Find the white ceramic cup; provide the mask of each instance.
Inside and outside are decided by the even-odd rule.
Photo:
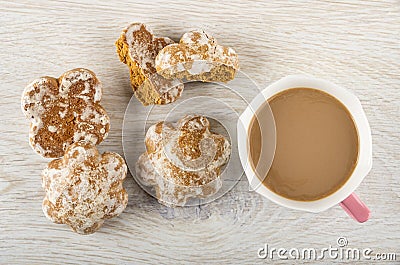
[[[372,144],[371,133],[369,125],[361,104],[356,96],[344,88],[322,79],[301,75],[292,75],[283,78],[269,86],[258,94],[239,118],[237,127],[238,135],[238,146],[240,159],[251,187],[250,188],[265,197],[276,203],[289,208],[313,212],[321,212],[335,205],[340,204],[345,211],[356,220],[360,222],[364,222],[369,219],[370,211],[360,199],[353,193],[371,169],[372,165]],[[352,116],[358,132],[359,140],[359,146],[358,161],[352,174],[345,184],[336,191],[330,195],[321,199],[313,201],[299,201],[288,199],[275,193],[264,186],[253,170],[249,157],[249,127],[251,122],[257,111],[265,101],[280,92],[292,88],[297,88],[302,87],[317,89],[327,93],[333,96],[337,99],[348,109]],[[275,128],[275,124],[273,122],[269,125]]]

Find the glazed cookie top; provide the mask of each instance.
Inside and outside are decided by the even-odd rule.
[[[107,114],[100,104],[102,93],[102,87],[100,82],[92,71],[85,69],[79,68],[65,72],[62,76],[57,79],[52,77],[42,77],[35,80],[26,87],[22,96],[22,110],[25,115],[31,122],[30,128],[29,139],[30,144],[36,152],[45,157],[49,157],[53,158],[62,156],[67,147],[73,143],[82,140],[97,144],[107,137],[110,126],[110,121]]]
[[[108,152],[101,155],[93,144],[88,142],[77,142],[68,147],[63,158],[52,160],[42,172],[42,185],[45,190],[46,195],[43,201],[43,210],[46,216],[53,222],[67,224],[76,232],[82,234],[87,234],[95,232],[101,226],[105,219],[111,218],[120,214],[126,207],[128,200],[128,196],[122,184],[127,172],[127,167],[122,157],[116,153]]]
[[[155,172],[167,180],[181,186],[199,186],[204,185],[216,179],[220,174],[220,168],[228,161],[230,154],[230,142],[223,136],[209,132],[209,121],[204,116],[189,115],[179,121],[176,128],[172,125],[160,122],[150,127],[146,134],[145,141],[148,157],[151,162]]]
[[[239,69],[238,57],[236,53],[232,48],[219,45],[214,37],[201,30],[194,31],[191,31],[183,35],[178,44],[171,44],[163,48],[156,57],[156,70],[162,74],[169,69],[173,69],[176,71],[182,71],[186,69],[191,75],[197,75],[205,72],[209,72],[213,66],[219,66],[223,65],[231,67],[236,70]]]
[[[137,62],[145,74],[152,74],[156,73],[154,61],[159,51],[164,47],[170,44],[174,43],[174,41],[167,37],[158,37],[154,36],[152,32],[145,24],[139,23],[134,23],[127,27],[126,32],[125,30],[126,41],[129,45],[130,55],[135,62]]]

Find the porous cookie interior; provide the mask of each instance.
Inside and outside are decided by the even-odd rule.
[[[166,78],[172,78],[185,79],[194,81],[211,82],[227,82],[234,79],[237,70],[233,67],[221,64],[214,63],[210,69],[210,70],[196,74],[193,74],[193,71],[191,70],[191,66],[186,66],[193,63],[183,63],[181,68],[185,69],[181,71],[175,71],[165,70],[159,72]]]

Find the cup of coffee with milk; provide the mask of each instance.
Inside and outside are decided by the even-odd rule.
[[[366,117],[358,98],[346,89],[327,81],[307,76],[294,75],[286,77],[272,84],[258,94],[239,118],[237,127],[239,156],[252,190],[281,205],[289,208],[313,212],[320,212],[338,204],[351,216],[359,222],[364,222],[369,219],[370,212],[366,205],[360,200],[354,192],[372,167],[372,144],[370,128]]]

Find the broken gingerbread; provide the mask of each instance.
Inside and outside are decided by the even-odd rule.
[[[167,104],[173,102],[179,98],[184,87],[182,82],[175,78],[167,79],[157,73],[155,66],[155,59],[160,50],[174,41],[166,37],[155,37],[150,29],[145,25],[141,23],[133,23],[124,29],[120,37],[116,42],[117,51],[120,61],[128,65],[130,72],[130,77],[131,85],[135,95],[143,105],[160,104]]]
[[[235,75],[239,68],[239,63],[237,54],[232,48],[223,46],[218,44],[216,39],[204,31],[200,30],[195,30],[184,34],[178,43],[170,44],[162,49],[157,56],[155,62],[156,68],[158,73],[166,78],[170,79],[174,78],[191,80],[195,81],[212,82],[227,82],[234,79]]]

